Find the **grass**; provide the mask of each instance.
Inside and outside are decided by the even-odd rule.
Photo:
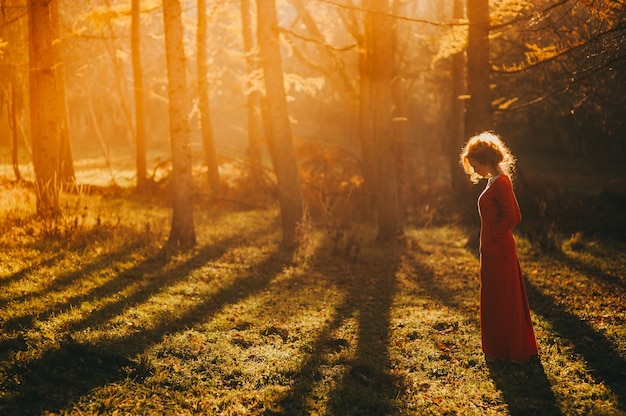
[[[626,414],[626,246],[623,242],[592,240],[576,234],[564,242],[562,254],[544,255],[520,236],[518,240],[541,358],[525,366],[486,363],[481,353],[478,316],[478,262],[474,246],[476,233],[453,224],[407,229],[406,243],[382,247],[372,242],[373,231],[365,227],[356,230],[357,242],[351,241],[350,254],[325,229],[309,226],[300,248],[294,253],[280,252],[277,211],[200,207],[196,210],[197,248],[188,252],[173,252],[166,248],[170,210],[153,201],[93,195],[63,195],[63,221],[44,224],[33,215],[35,201],[30,190],[3,184],[0,230],[0,324],[0,415],[95,414],[346,415],[621,415]]]

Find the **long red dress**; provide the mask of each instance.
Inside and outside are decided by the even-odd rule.
[[[527,362],[533,356],[538,355],[537,345],[531,320],[528,300],[512,230],[521,220],[521,213],[509,177],[504,174],[491,179],[487,186],[478,199],[478,207],[481,220],[480,247],[480,313],[482,348],[487,357],[502,360],[510,360],[518,362]]]

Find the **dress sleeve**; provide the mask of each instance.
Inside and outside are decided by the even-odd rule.
[[[500,218],[491,231],[495,240],[499,240],[501,239],[518,224],[521,222],[521,212],[516,198],[513,191],[512,185],[509,178],[505,176],[501,180],[497,180],[492,184],[494,193],[494,197],[500,208]]]

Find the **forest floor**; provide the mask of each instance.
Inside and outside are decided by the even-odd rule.
[[[407,226],[406,239],[396,244],[377,245],[371,229],[355,226],[339,234],[314,225],[304,228],[300,248],[289,253],[279,250],[279,223],[276,210],[244,210],[206,207],[196,210],[197,247],[185,252],[166,249],[170,210],[157,203],[136,198],[96,195],[64,195],[64,214],[55,221],[43,221],[33,216],[34,198],[30,189],[3,184],[0,216],[0,415],[102,414],[343,415],[626,415],[626,246],[624,242],[574,236],[564,240],[561,252],[545,254],[518,235],[518,246],[541,356],[527,365],[486,363],[481,352],[478,313],[478,260],[475,247],[476,230],[448,224],[419,228]]]

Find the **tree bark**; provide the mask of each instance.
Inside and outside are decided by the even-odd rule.
[[[376,211],[377,189],[377,169],[372,126],[373,110],[371,102],[371,86],[373,51],[372,48],[372,38],[373,40],[371,16],[365,16],[364,27],[364,36],[359,35],[357,27],[352,30],[353,34],[357,38],[358,48],[359,88],[359,116],[358,120],[360,147],[361,145],[362,168],[365,189],[368,199],[368,203],[366,215],[373,220]],[[371,0],[364,0],[363,7],[366,9],[370,7]],[[353,22],[351,22],[351,28],[357,25]]]
[[[278,29],[275,0],[257,0],[258,26],[258,34],[266,91],[266,130],[278,183],[278,195],[281,212],[283,234],[282,243],[285,248],[293,248],[297,243],[297,228],[303,217],[303,207],[302,194],[291,129],[288,114],[281,55],[279,47]]]
[[[208,171],[209,186],[214,193],[219,194],[220,190],[220,179],[218,165],[217,154],[214,141],[210,112],[207,70],[207,56],[206,52],[207,48],[206,37],[207,32],[206,9],[206,0],[197,0],[197,67],[199,107],[201,126],[201,133],[203,141],[205,160]]]
[[[68,113],[66,100],[65,77],[64,65],[62,61],[61,47],[62,45],[59,23],[58,0],[53,0],[49,2],[52,33],[54,39],[52,44],[56,71],[57,97],[60,106],[56,110],[58,113],[60,124],[60,141],[59,170],[60,184],[73,184],[75,181],[75,173],[71,148]]]
[[[377,164],[377,196],[376,200],[378,215],[378,240],[384,242],[392,241],[402,233],[402,227],[400,221],[397,182],[397,168],[395,154],[395,143],[393,134],[392,117],[393,101],[391,85],[394,73],[394,55],[395,49],[394,40],[395,22],[390,16],[391,12],[388,0],[377,0],[372,2],[372,9],[374,13],[370,14],[372,31],[371,31],[373,46],[371,81],[372,126]]]
[[[57,74],[55,58],[53,47],[53,31],[51,20],[50,2],[46,0],[28,0],[29,53],[29,75],[30,89],[31,135],[33,154],[33,164],[35,176],[35,184],[37,192],[37,213],[43,216],[57,215],[59,211],[59,181],[58,172],[61,146],[60,141],[62,126],[62,121],[58,111],[60,104],[58,97]]]
[[[469,19],[467,76],[468,92],[470,96],[467,108],[465,128],[465,136],[469,137],[475,134],[493,128],[490,93],[489,60],[489,4],[488,0],[467,0],[467,11]]]
[[[464,94],[465,88],[464,78],[465,76],[465,60],[463,52],[455,53],[451,58],[452,73],[450,102],[451,101],[449,122],[448,139],[446,145],[446,151],[450,170],[451,186],[454,193],[458,200],[463,202],[469,193],[468,186],[472,186],[471,185],[461,167],[459,161],[460,153],[464,143],[464,128],[463,124],[465,104],[460,98]],[[454,0],[453,15],[455,21],[459,21],[465,17],[463,0]]]
[[[250,90],[250,83],[248,80],[247,85],[249,91],[247,95],[247,128],[248,138],[247,153],[250,163],[249,176],[255,181],[259,181],[262,174],[262,154],[263,134],[261,114],[261,102],[259,90]],[[258,57],[254,52],[254,34],[251,9],[252,5],[250,0],[241,0],[241,9],[244,49],[246,56],[246,65],[248,78],[260,68]]]
[[[135,122],[136,128],[135,133],[136,161],[137,189],[141,191],[146,189],[147,183],[146,146],[144,98],[143,71],[141,61],[140,34],[141,0],[132,0],[131,5],[131,42],[132,60],[134,84],[135,118]]]
[[[13,170],[17,181],[22,181],[22,177],[19,169],[18,148],[18,129],[17,120],[16,97],[15,89],[14,85],[11,85],[10,92],[10,103],[8,103],[8,116],[9,126],[11,130],[12,146],[12,151],[11,153]]]
[[[194,246],[196,241],[193,218],[191,154],[190,141],[190,131],[188,119],[190,108],[187,94],[185,57],[183,45],[183,27],[181,17],[181,8],[179,0],[163,0],[163,13],[168,81],[169,112],[172,156],[172,177],[171,186],[173,201],[173,213],[171,231],[168,243],[175,245],[185,247]]]

